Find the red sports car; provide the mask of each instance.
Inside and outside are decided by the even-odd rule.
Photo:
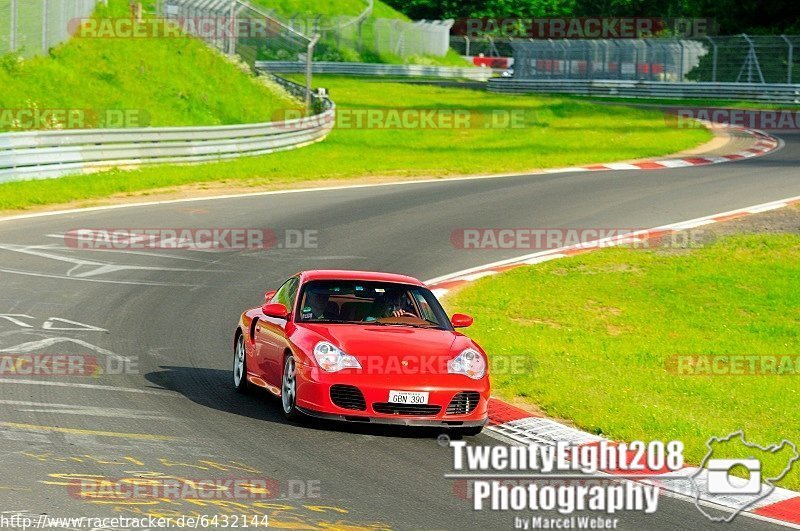
[[[469,435],[479,433],[487,421],[490,389],[486,354],[477,344],[454,329],[470,326],[472,317],[456,313],[449,319],[432,292],[421,282],[411,277],[393,274],[350,271],[306,271],[291,277],[276,291],[267,292],[264,306],[248,310],[242,314],[234,339],[233,381],[236,389],[243,393],[250,385],[264,388],[281,398],[284,415],[291,420],[305,415],[347,421],[443,427]]]

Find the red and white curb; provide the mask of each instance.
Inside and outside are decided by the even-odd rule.
[[[640,242],[711,224],[800,204],[800,195],[782,200],[762,204],[612,237],[534,253],[473,268],[431,279],[425,282],[438,298],[473,281],[519,267],[589,252],[607,247]],[[788,527],[800,529],[800,492],[763,485],[762,491],[770,494],[753,496],[752,503],[743,502],[742,495],[732,496],[711,495],[707,488],[707,471],[694,467],[687,467],[677,472],[670,472],[668,477],[659,480],[657,471],[648,471],[648,479],[659,483],[663,491],[672,496],[732,513],[744,505],[745,509],[737,513],[743,516],[772,521]],[[530,413],[493,397],[490,402],[488,434],[511,444],[556,445],[560,440],[575,445],[595,444],[604,438]],[[607,471],[608,478],[623,471]]]
[[[579,171],[637,170],[651,170],[699,166],[740,160],[764,155],[776,149],[782,145],[780,140],[759,130],[736,127],[730,127],[725,129],[743,132],[753,137],[755,142],[752,148],[725,155],[711,156],[694,156],[674,158],[665,158],[629,163],[614,163],[596,164],[584,166],[544,170],[543,173],[561,173]],[[706,124],[707,127],[720,127],[717,125]]]

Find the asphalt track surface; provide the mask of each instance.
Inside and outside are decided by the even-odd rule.
[[[0,222],[0,228],[0,344],[0,349],[14,353],[91,354],[101,360],[120,355],[136,361],[136,370],[94,377],[4,378],[0,387],[0,512],[60,516],[136,516],[147,512],[165,515],[238,513],[257,509],[270,514],[274,526],[386,525],[399,529],[511,529],[515,512],[475,512],[444,474],[452,472],[452,451],[439,445],[433,432],[322,424],[294,425],[282,420],[278,401],[262,394],[236,395],[231,386],[232,335],[239,311],[262,303],[263,293],[300,269],[349,268],[401,272],[424,279],[528,252],[524,251],[466,251],[452,247],[451,231],[467,227],[648,228],[800,194],[800,133],[778,132],[786,147],[761,158],[731,163],[667,170],[551,174],[279,194],[146,206]],[[182,228],[232,227],[318,230],[318,248],[212,253],[185,251],[98,252],[70,250],[61,235],[73,228]],[[144,477],[217,478],[275,478],[281,495],[299,495],[310,488],[313,495],[280,500],[190,502],[180,499],[122,501],[81,496],[68,486],[83,474],[116,482]],[[656,515],[620,514],[621,529],[694,529],[713,525],[690,503],[662,496]],[[766,529],[776,525],[740,517],[735,528]],[[481,434],[473,443],[500,444]]]

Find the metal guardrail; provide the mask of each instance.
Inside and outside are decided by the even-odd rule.
[[[0,133],[0,182],[36,178],[49,178],[92,171],[157,163],[190,163],[259,155],[298,148],[324,139],[334,126],[335,104],[328,99],[315,96],[315,107],[319,112],[311,116],[287,121],[225,126],[66,130]],[[301,92],[304,87],[297,85],[296,89]]]
[[[800,84],[718,83],[704,82],[692,83],[603,80],[536,80],[505,78],[489,79],[488,91],[498,93],[557,93],[607,97],[652,98],[687,99],[691,98],[765,102],[771,103],[800,104]]]
[[[486,68],[413,65],[337,62],[323,62],[315,61],[312,66],[314,74],[332,74],[366,76],[428,77],[449,78],[459,78],[485,81],[494,75],[491,69]],[[292,61],[256,61],[255,69],[275,73],[302,73],[305,67],[304,63]]]

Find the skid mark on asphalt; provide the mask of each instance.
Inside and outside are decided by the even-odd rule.
[[[117,393],[121,392],[128,393],[144,394],[175,397],[178,393],[163,390],[131,388],[94,384],[89,384],[73,382],[59,382],[43,380],[36,380],[12,378],[0,378],[0,384],[8,384],[31,385],[88,389],[112,392]]]
[[[105,406],[87,406],[68,404],[32,402],[28,401],[4,400],[0,399],[0,404],[11,406],[19,406],[15,410],[19,412],[44,413],[48,413],[64,415],[76,415],[98,417],[125,418],[136,419],[163,420],[178,420],[176,417],[166,416],[153,411],[144,411],[137,409],[117,408],[113,408]]]
[[[100,259],[96,257],[90,258],[76,257],[73,250],[53,245],[21,245],[0,243],[0,250],[15,255],[22,255],[39,259],[41,264],[33,270],[23,270],[15,268],[1,268],[0,272],[36,277],[129,285],[195,287],[199,284],[180,283],[165,281],[138,280],[133,278],[124,279],[102,278],[114,274],[155,272],[180,274],[189,273],[230,274],[231,270],[142,265],[131,263],[121,263]],[[68,265],[62,273],[44,269],[49,261]],[[180,255],[168,256],[174,259],[184,259]],[[202,261],[203,264],[214,264],[216,261]],[[149,253],[141,253],[147,257]],[[151,258],[157,256],[150,254]]]
[[[25,478],[39,487],[36,492],[59,495],[65,500],[78,504],[71,514],[87,514],[93,517],[108,514],[119,516],[164,518],[201,517],[232,523],[238,519],[238,525],[222,525],[226,527],[261,527],[252,523],[254,517],[267,517],[269,527],[292,529],[329,529],[370,530],[391,529],[390,524],[374,519],[374,515],[361,515],[341,500],[329,500],[322,495],[318,481],[314,488],[296,488],[301,483],[310,487],[314,480],[276,479],[264,470],[241,461],[222,458],[182,457],[173,447],[170,451],[147,455],[140,450],[132,452],[118,448],[108,453],[72,453],[61,448],[53,451],[27,450],[16,453],[32,473]],[[12,485],[11,487],[28,492],[27,485]],[[36,514],[31,507],[26,513]],[[241,524],[248,517],[248,525]]]
[[[0,427],[4,427],[23,431],[46,432],[52,432],[79,435],[87,435],[105,437],[142,440],[154,440],[169,441],[176,440],[176,437],[151,434],[125,433],[108,431],[79,429],[54,426],[38,425],[23,423],[0,421]]]

